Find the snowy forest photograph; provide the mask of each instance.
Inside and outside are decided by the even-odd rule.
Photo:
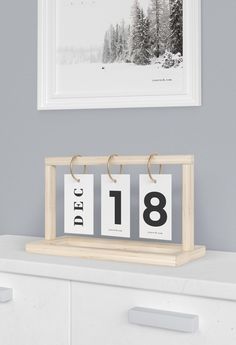
[[[56,20],[57,34],[56,50],[57,54],[57,62],[56,73],[58,93],[78,94],[83,97],[90,96],[118,96],[179,94],[185,90],[184,65],[183,2],[186,0],[57,0]]]

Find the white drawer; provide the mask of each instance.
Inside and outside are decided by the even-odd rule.
[[[227,301],[153,292],[123,288],[80,283],[73,282],[72,285],[72,345],[155,345],[159,344],[172,345],[180,344],[183,345],[236,345],[236,303]],[[134,307],[142,307],[174,312],[199,315],[199,330],[195,333],[186,333],[142,326],[135,325],[128,322],[128,311]]]
[[[69,282],[57,280],[20,275],[0,273],[0,287],[12,288],[13,292],[13,297],[11,301],[0,304],[0,345],[69,345]]]

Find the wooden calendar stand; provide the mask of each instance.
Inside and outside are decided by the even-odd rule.
[[[205,255],[205,246],[194,246],[194,156],[155,156],[151,164],[174,165],[182,165],[182,244],[171,243],[167,244],[157,242],[122,240],[77,236],[70,236],[56,237],[56,166],[69,166],[71,161],[71,157],[46,158],[45,163],[45,240],[37,241],[26,244],[26,251],[33,253],[52,255],[71,256],[77,256],[82,258],[91,259],[107,260],[149,264],[156,265],[179,266],[191,261],[199,258]],[[118,156],[113,159],[112,164],[119,165],[147,165],[148,156]],[[74,161],[74,165],[106,165],[109,157],[81,157]]]

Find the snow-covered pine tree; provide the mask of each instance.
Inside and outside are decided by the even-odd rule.
[[[128,44],[128,53],[129,61],[132,62],[133,48],[134,48],[133,43],[133,26],[131,23],[130,28],[127,44]]]
[[[116,61],[120,61],[122,59],[123,47],[123,39],[121,30],[121,26],[118,24],[116,26]]]
[[[151,4],[148,10],[148,16],[150,23],[151,47],[152,56],[159,57],[160,53],[160,14],[162,6],[162,1],[164,0],[151,0]]]
[[[121,62],[126,62],[126,61],[128,54],[128,27],[126,27],[125,22],[123,19],[120,25],[119,38],[120,53],[119,60]]]
[[[139,29],[140,23],[140,13],[141,11],[138,0],[135,0],[133,5],[131,14],[132,20],[131,30],[130,35],[129,45],[130,45],[129,49],[130,51],[130,55],[131,61],[135,61],[134,60],[138,54],[138,52],[140,45],[140,27]]]
[[[159,47],[160,55],[162,55],[168,50],[169,52],[170,48],[170,0],[162,0],[161,4],[160,5],[160,14],[159,25],[160,23],[159,32]]]
[[[103,63],[109,63],[111,59],[110,41],[110,37],[109,32],[106,32],[105,34],[103,50],[103,54],[102,59]]]
[[[183,0],[170,0],[170,28],[171,32],[170,37],[170,48],[171,52],[175,54],[179,53],[183,56]]]
[[[116,35],[116,31],[113,25],[111,25],[110,28],[110,50],[111,52],[110,57],[111,55],[110,62],[112,63],[116,61],[117,53],[117,48]]]
[[[131,61],[136,64],[143,65],[150,64],[150,26],[149,19],[145,17],[143,9],[141,9],[137,0],[136,0],[133,7],[132,16],[133,20],[131,32]]]
[[[131,55],[132,39],[131,30],[131,26],[130,24],[126,27],[125,34],[125,44],[126,48],[125,53],[125,62],[126,62],[130,63],[132,58]]]
[[[148,18],[145,17],[144,12],[141,8],[140,15],[139,33],[140,37],[139,42],[140,40],[140,45],[136,55],[134,58],[133,62],[140,65],[145,65],[150,64],[150,31],[150,27]]]

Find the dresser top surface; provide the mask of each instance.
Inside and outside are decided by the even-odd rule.
[[[223,299],[232,300],[236,300],[236,253],[213,251],[208,251],[205,257],[198,260],[177,268],[166,267],[103,261],[88,260],[77,258],[72,258],[25,253],[25,244],[41,238],[18,236],[4,235],[0,237],[0,272],[30,275],[50,278],[119,286],[149,290]]]

